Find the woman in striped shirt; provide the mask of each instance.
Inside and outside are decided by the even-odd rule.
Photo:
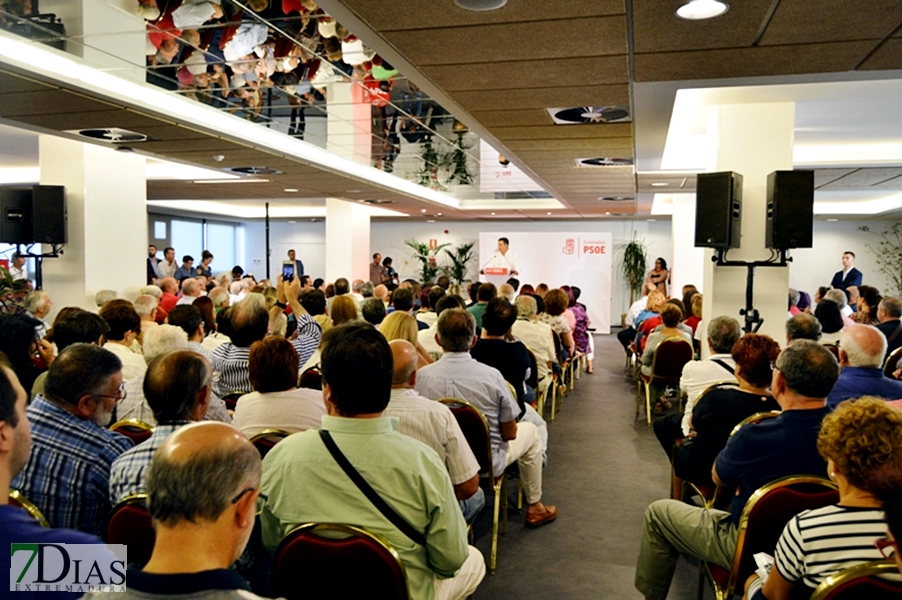
[[[867,397],[841,404],[836,410],[825,418],[818,439],[818,451],[827,460],[829,477],[839,486],[840,501],[837,505],[802,512],[787,523],[777,544],[773,566],[765,583],[754,575],[749,581],[746,597],[752,600],[787,600],[793,596],[793,588],[800,584],[813,591],[827,576],[857,564],[884,558],[874,542],[886,536],[887,529],[881,502],[875,495],[875,476],[880,469],[902,462],[902,412],[888,406],[883,400]]]

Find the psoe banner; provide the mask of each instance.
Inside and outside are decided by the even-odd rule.
[[[599,333],[610,333],[611,317],[612,257],[613,247],[612,234],[608,232],[553,233],[549,232],[481,232],[479,238],[479,269],[483,269],[485,265],[515,264],[518,273],[515,277],[523,284],[537,285],[542,282],[553,288],[567,285],[579,287],[581,291],[579,302],[585,305],[593,328]],[[502,237],[508,238],[509,242],[507,258],[501,260],[497,240]]]

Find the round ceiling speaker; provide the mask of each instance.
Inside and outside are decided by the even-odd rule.
[[[466,10],[477,11],[489,11],[498,9],[506,5],[507,0],[454,0],[456,5]]]

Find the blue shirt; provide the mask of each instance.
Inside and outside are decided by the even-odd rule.
[[[25,411],[31,428],[32,444],[27,464],[10,484],[38,507],[52,527],[75,529],[99,536],[111,508],[109,497],[109,478],[111,465],[118,456],[133,446],[131,440],[123,435],[98,426],[89,420],[80,419],[65,409],[39,395]]]
[[[851,398],[857,398],[863,396],[874,396],[891,400],[902,399],[902,382],[885,377],[882,369],[861,367],[844,366],[834,387],[827,399],[827,404],[830,409],[834,409],[840,403]]]
[[[194,267],[188,268],[182,266],[177,269],[173,275],[175,279],[181,282],[183,279],[190,278],[194,277],[196,273],[196,269]]]
[[[826,473],[826,463],[817,451],[816,442],[822,420],[830,410],[825,407],[811,410],[786,410],[778,417],[743,427],[729,439],[725,448],[718,456],[715,463],[717,475],[726,486],[739,486],[738,494],[733,498],[731,510],[733,522],[738,526],[743,509],[748,499],[757,489],[770,482],[789,475],[809,474],[824,477]]]
[[[42,526],[22,508],[8,505],[0,505],[0,550],[0,573],[9,574],[11,566],[10,544],[15,543],[95,544],[104,543],[98,537],[70,529],[49,529]],[[65,598],[79,598],[83,592],[36,592],[18,591],[9,593],[9,597],[18,600],[45,600]],[[4,581],[4,598],[9,590],[8,584]]]
[[[146,493],[146,473],[150,466],[154,453],[163,443],[170,434],[183,425],[190,423],[190,421],[176,421],[157,425],[150,438],[123,453],[112,464],[109,482],[109,491],[110,501],[114,505],[126,497],[137,493]]]

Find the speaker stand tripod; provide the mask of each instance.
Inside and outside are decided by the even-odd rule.
[[[755,267],[786,267],[793,259],[787,256],[787,249],[779,249],[779,260],[773,259],[766,261],[732,261],[725,259],[728,249],[718,248],[711,260],[718,266],[734,266],[747,268],[746,295],[746,305],[744,309],[740,309],[740,314],[745,317],[744,332],[749,333],[756,333],[764,322],[758,310],[753,305]]]

